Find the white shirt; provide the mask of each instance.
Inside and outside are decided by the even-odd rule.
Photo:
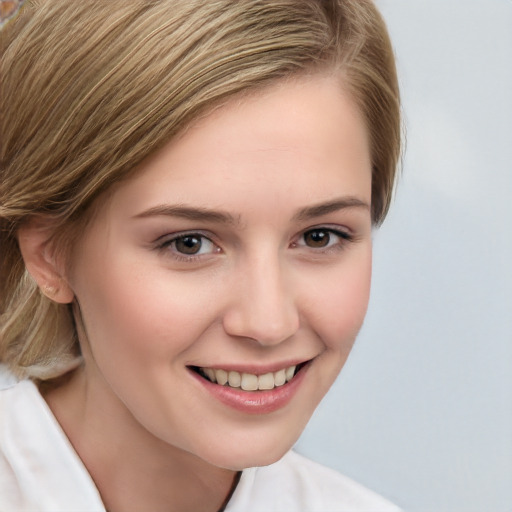
[[[105,508],[92,479],[35,385],[27,380],[18,383],[3,376],[0,367],[0,512],[105,512]],[[239,483],[227,507],[225,512],[399,512],[399,509],[379,496],[333,470],[311,461],[293,452],[289,452],[279,461],[269,466],[244,470]]]

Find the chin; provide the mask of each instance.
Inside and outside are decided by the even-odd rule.
[[[217,467],[235,471],[240,471],[252,467],[267,466],[276,462],[282,458],[292,447],[297,439],[289,440],[284,440],[281,438],[266,442],[262,439],[258,442],[251,441],[237,442],[233,441],[228,447],[224,446],[216,450],[202,454],[197,454],[207,462]]]

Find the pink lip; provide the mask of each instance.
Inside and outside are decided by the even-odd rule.
[[[267,414],[279,410],[289,403],[298,390],[310,365],[310,362],[301,368],[294,378],[284,385],[267,391],[245,391],[237,388],[233,388],[213,383],[202,377],[192,370],[189,370],[191,375],[214,397],[222,403],[234,409],[247,414]]]

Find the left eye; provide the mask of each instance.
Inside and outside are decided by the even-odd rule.
[[[343,242],[350,239],[350,234],[325,228],[316,228],[304,232],[297,245],[305,246],[316,249],[323,249],[338,245]]]
[[[217,246],[209,239],[201,234],[192,233],[179,236],[166,241],[161,246],[162,248],[167,247],[171,248],[175,252],[185,256],[196,256],[204,254],[210,254],[218,250]]]

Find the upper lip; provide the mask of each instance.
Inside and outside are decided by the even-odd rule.
[[[263,375],[267,373],[271,373],[294,366],[298,366],[307,363],[312,359],[292,359],[284,361],[265,364],[235,363],[217,363],[201,365],[193,364],[188,367],[203,368],[220,369],[228,371],[235,371],[241,373],[245,373],[257,375]]]

